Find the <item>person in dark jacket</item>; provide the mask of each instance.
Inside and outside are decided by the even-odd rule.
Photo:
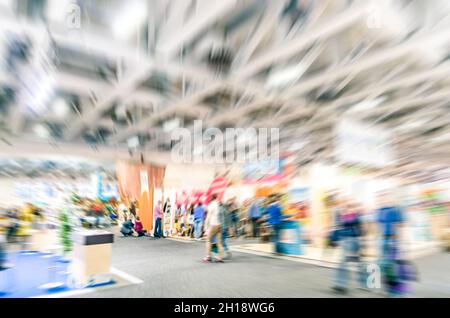
[[[277,195],[273,195],[269,198],[270,202],[271,202],[267,208],[268,223],[272,230],[272,239],[275,247],[274,249],[276,254],[280,254],[280,251],[278,249],[278,245],[281,228],[281,225],[283,220],[283,216],[281,206]]]
[[[133,222],[126,217],[124,223],[123,221],[121,229],[120,231],[125,237],[130,236],[133,234],[133,230],[134,226]]]
[[[361,259],[361,253],[363,233],[361,219],[361,211],[359,206],[355,202],[348,200],[341,210],[338,219],[339,243],[342,250],[342,258],[336,273],[335,284],[333,290],[339,293],[346,293],[347,291],[349,268],[348,269],[350,263],[357,263],[358,267],[359,283],[362,288],[366,288],[365,273]]]

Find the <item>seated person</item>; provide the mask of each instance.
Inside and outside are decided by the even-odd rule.
[[[131,236],[132,236],[133,232],[133,230],[134,226],[132,221],[127,218],[126,218],[124,222],[123,221],[121,229],[120,231],[124,237]]]
[[[187,213],[182,217],[181,225],[182,229],[181,230],[181,235],[184,236],[189,236],[191,232],[191,227],[189,223],[189,217]]]
[[[174,225],[174,233],[172,233],[178,235],[180,234],[182,229],[181,228],[181,221],[179,216],[175,216]]]
[[[142,221],[141,223],[140,218],[141,217],[137,216],[135,221],[134,224],[134,229],[135,231],[138,235],[138,237],[145,236],[146,231],[143,228]]]

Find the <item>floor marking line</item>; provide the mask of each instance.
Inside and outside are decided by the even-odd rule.
[[[328,268],[336,268],[337,264],[330,263],[325,261],[315,260],[303,258],[288,256],[281,256],[273,255],[269,253],[266,252],[249,250],[241,248],[235,247],[231,247],[232,251],[245,253],[253,255],[268,257],[274,259],[280,259],[295,262],[308,264],[313,265],[315,265]]]
[[[120,270],[116,268],[112,267],[110,271],[112,273],[110,274],[115,274],[120,277],[132,283],[133,284],[142,284],[144,281],[138,278]]]
[[[191,240],[181,239],[176,238],[166,237],[167,240],[171,240],[173,241],[187,243],[191,243],[196,242],[195,240]]]
[[[42,295],[30,297],[31,298],[60,298],[76,296],[82,295],[95,292],[100,290],[103,286],[97,286],[99,287],[84,288],[84,289],[68,291],[57,293],[50,294],[46,295]],[[145,282],[138,278],[111,266],[110,274],[113,274],[121,278],[127,282],[133,284],[141,284]],[[108,286],[109,288],[122,287],[127,285],[122,285],[118,284],[117,286]]]
[[[35,296],[29,298],[63,298],[68,297],[81,295],[95,292],[97,290],[94,288],[86,288],[84,289],[76,290],[57,293],[52,294]]]

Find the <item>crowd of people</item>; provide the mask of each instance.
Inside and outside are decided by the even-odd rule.
[[[413,263],[406,259],[401,243],[402,227],[405,222],[405,211],[393,198],[389,193],[381,193],[377,199],[377,208],[369,212],[364,210],[363,206],[351,198],[337,195],[328,204],[332,217],[331,227],[326,238],[328,248],[339,247],[341,255],[332,286],[333,290],[338,293],[348,293],[350,267],[355,264],[359,284],[361,288],[368,289],[368,263],[366,263],[366,239],[371,227],[375,225],[376,240],[380,242],[378,259],[372,264],[378,266],[380,274],[380,281],[389,295],[394,296],[402,295],[407,292],[410,281],[417,279],[418,273]],[[280,195],[272,195],[265,199],[253,199],[245,202],[241,208],[237,207],[235,200],[221,201],[214,195],[207,206],[200,203],[194,206],[190,212],[186,212],[189,218],[187,235],[192,235],[197,240],[206,235],[206,253],[203,262],[221,262],[226,258],[232,257],[227,241],[228,237],[242,235],[242,224],[252,227],[247,236],[254,237],[261,236],[262,229],[269,235],[273,243],[275,254],[281,254],[279,248],[280,234],[283,222],[294,215],[284,213]],[[375,277],[374,285],[378,284]]]
[[[240,206],[236,203],[236,198],[231,198],[227,200],[219,202],[219,206],[223,211],[225,223],[223,227],[226,231],[227,237],[235,237],[239,238],[246,237],[260,237],[262,227],[267,224],[268,218],[266,215],[270,200],[258,198],[247,200]],[[205,224],[209,208],[209,204],[200,203],[189,205],[178,205],[175,212],[174,227],[173,235],[178,236],[186,236],[200,240],[206,233],[206,228]]]
[[[417,272],[413,264],[405,259],[401,244],[401,228],[404,223],[405,214],[389,193],[382,193],[378,199],[378,208],[372,213],[373,219],[369,222],[362,206],[352,199],[347,197],[337,197],[329,204],[333,215],[332,229],[329,233],[328,242],[329,247],[340,247],[342,253],[334,280],[333,288],[335,292],[344,294],[348,292],[350,267],[355,264],[359,288],[368,289],[368,265],[365,261],[366,251],[367,251],[366,240],[369,230],[369,224],[374,222],[379,225],[377,231],[380,243],[378,260],[370,264],[377,274],[379,268],[380,277],[373,277],[373,284],[382,284],[389,295],[396,296],[404,294],[408,287],[408,282],[417,278]]]
[[[279,202],[279,196],[275,195],[265,199],[257,198],[246,201],[239,207],[234,197],[227,200],[218,200],[217,196],[212,196],[211,200],[207,205],[200,202],[194,205],[178,205],[176,208],[173,235],[189,237],[199,240],[206,236],[207,248],[207,254],[204,259],[205,262],[215,261],[219,262],[223,261],[223,255],[227,258],[231,258],[231,253],[226,240],[230,237],[242,238],[243,237],[260,237],[262,232],[269,234],[279,232],[279,225],[284,217],[281,211],[281,206]],[[212,258],[212,251],[216,251],[216,258]],[[155,210],[160,208],[156,207]]]
[[[138,201],[131,201],[128,205],[114,200],[104,201],[74,197],[73,202],[82,213],[78,216],[83,227],[94,228],[115,224],[119,224],[120,232],[124,237],[135,236],[139,237],[150,236],[157,238],[165,238],[167,233],[173,236],[188,237],[197,240],[205,239],[206,247],[204,262],[221,262],[232,257],[227,238],[236,237],[269,238],[273,243],[274,253],[281,254],[279,248],[280,234],[283,222],[293,216],[283,211],[282,196],[277,193],[266,198],[252,198],[239,205],[234,197],[223,201],[214,194],[208,204],[200,203],[189,205],[172,205],[168,198],[163,205],[161,200],[157,201],[153,210],[154,228],[152,233],[146,231],[139,216]],[[407,281],[418,278],[413,264],[405,260],[400,242],[401,228],[406,216],[403,210],[388,193],[382,193],[377,200],[378,208],[369,213],[355,200],[347,196],[336,194],[329,196],[326,201],[326,206],[331,216],[331,225],[326,238],[326,247],[331,248],[340,247],[341,256],[333,282],[333,291],[340,293],[348,292],[350,267],[356,263],[359,286],[367,289],[367,273],[365,259],[367,248],[366,244],[371,225],[378,224],[376,232],[380,242],[377,264],[383,274],[383,282],[389,295],[400,295],[406,291]],[[13,240],[36,222],[45,218],[45,213],[39,208],[31,204],[27,204],[21,209],[12,209],[7,211],[7,218],[11,221],[4,230],[7,241]],[[170,233],[166,231],[164,221],[168,216],[173,222]],[[371,221],[366,217],[371,214]]]

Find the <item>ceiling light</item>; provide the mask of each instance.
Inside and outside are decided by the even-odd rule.
[[[135,148],[139,147],[140,143],[139,137],[137,136],[133,136],[135,137],[132,137],[127,140],[127,144],[129,148]]]
[[[54,114],[59,118],[65,118],[70,112],[70,108],[65,99],[61,98],[57,98],[52,104],[51,109]]]
[[[42,124],[38,124],[34,126],[33,131],[37,136],[43,139],[47,139],[50,135],[50,133],[48,129]]]
[[[116,36],[120,38],[125,39],[129,37],[140,25],[144,21],[147,16],[147,9],[146,5],[144,1],[127,1],[125,8],[121,11],[120,16],[114,19],[113,31]]]
[[[176,118],[169,120],[163,123],[163,131],[167,133],[168,133],[174,130],[175,129],[179,128],[181,124],[181,120],[179,118]]]
[[[52,21],[62,23],[67,16],[67,14],[72,7],[72,5],[76,5],[75,0],[52,0],[48,2],[47,7],[48,7],[47,12],[47,16],[50,21]]]

